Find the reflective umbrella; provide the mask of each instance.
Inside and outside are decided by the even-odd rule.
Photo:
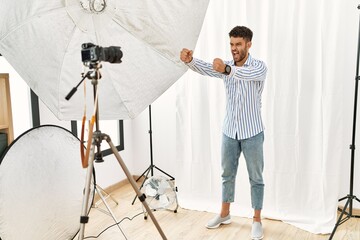
[[[5,0],[0,0],[0,52],[8,61],[39,97],[60,120],[78,120],[82,118],[86,104],[88,118],[93,112],[93,87],[90,83],[86,84],[86,98],[80,90],[68,101],[64,98],[69,92],[80,80],[84,67],[81,56],[81,44],[86,43],[92,43],[99,47],[106,48],[113,46],[119,46],[123,54],[122,63],[114,64],[104,61],[100,70],[102,77],[98,82],[99,106],[99,119],[119,119],[134,118],[172,85],[187,69],[179,60],[179,52],[184,47],[194,49],[204,18],[209,0],[179,0],[173,1],[161,0]]]

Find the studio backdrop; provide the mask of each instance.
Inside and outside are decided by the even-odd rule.
[[[266,61],[268,72],[262,99],[262,112],[265,125],[264,162],[265,194],[263,216],[278,219],[314,233],[330,233],[334,227],[337,217],[338,198],[348,190],[348,175],[350,171],[350,150],[353,103],[355,79],[359,11],[357,7],[358,1],[323,0],[317,1],[276,0],[271,1],[251,0],[231,0],[227,1],[213,0],[210,4],[200,36],[194,52],[194,56],[210,62],[215,58],[231,59],[228,33],[235,25],[245,25],[254,31],[253,42],[250,52],[253,57]],[[185,208],[208,211],[219,212],[221,201],[221,171],[220,167],[221,129],[225,111],[225,93],[222,80],[201,76],[189,70],[177,86],[176,109],[177,169],[180,205]],[[236,198],[231,210],[232,215],[252,217],[249,182],[244,159],[241,155],[236,186]]]

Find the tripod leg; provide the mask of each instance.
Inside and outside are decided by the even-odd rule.
[[[354,200],[357,200],[355,201],[360,202],[360,199],[355,196],[354,195]],[[360,218],[360,215],[353,215],[353,217],[358,218]]]
[[[333,240],[332,239],[335,233],[338,226],[340,225],[350,217],[346,217],[346,219],[342,219],[343,216],[347,208],[349,203],[351,200],[349,197],[348,200],[345,205],[338,219],[337,223],[336,223],[334,228],[330,236],[329,240]]]
[[[126,239],[128,239],[126,235],[125,236],[125,232],[121,229],[120,224],[116,218],[114,214],[109,206],[106,201],[100,190],[96,189],[96,190],[100,197],[102,201],[106,207],[110,215],[113,219],[115,223],[125,238]]]
[[[161,169],[155,166],[154,166],[157,170],[168,176],[171,180],[175,180],[175,178]]]
[[[81,214],[80,219],[80,223],[79,240],[83,240],[84,238],[85,225],[88,221],[89,217],[88,216],[89,202],[90,192],[90,188],[92,180],[93,168],[94,156],[95,146],[94,141],[91,146],[90,152],[89,163],[87,169],[85,187]]]
[[[137,186],[135,181],[132,177],[127,167],[123,161],[121,157],[116,148],[112,142],[109,136],[105,135],[105,139],[108,143],[112,151],[119,163],[133,188],[137,195],[140,200],[151,218],[160,235],[162,236],[163,240],[167,239],[165,235],[157,221],[154,216],[151,210],[145,200],[145,195],[141,194],[141,193]]]
[[[148,175],[150,172],[151,167],[150,167],[141,175],[144,176],[144,179],[139,189],[141,189],[143,186],[145,182],[148,177]],[[135,196],[132,202],[132,205],[134,205],[137,196]],[[137,182],[141,177],[141,176],[135,181]]]
[[[96,187],[96,191],[100,194],[99,195],[101,194],[103,195],[104,199],[109,198],[117,205],[118,205],[118,202],[107,192],[97,184],[96,183],[95,189]],[[96,208],[98,204],[96,203],[94,205]],[[102,194],[102,193],[106,194],[105,195],[105,196]],[[101,190],[98,190],[99,189]]]
[[[151,169],[151,166],[149,166],[136,180],[137,183],[143,176],[145,176],[146,173],[146,177]]]

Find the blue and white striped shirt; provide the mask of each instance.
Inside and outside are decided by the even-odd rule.
[[[253,58],[249,54],[247,59],[243,66],[239,67],[235,66],[233,61],[224,61],[226,64],[231,66],[231,73],[228,75],[223,74],[213,70],[212,64],[203,61],[199,59],[194,58],[191,62],[187,64],[190,69],[203,75],[220,78],[222,78],[224,82],[227,100],[226,107],[226,113],[223,126],[223,133],[227,136],[234,139],[246,139],[256,135],[264,130],[264,127],[261,115],[261,96],[264,86],[264,82],[266,78],[267,68],[264,62]]]

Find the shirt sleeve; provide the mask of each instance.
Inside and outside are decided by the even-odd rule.
[[[196,58],[193,58],[192,61],[186,64],[190,69],[202,75],[207,76],[219,78],[224,78],[225,75],[214,70],[212,64]]]
[[[262,81],[266,80],[267,68],[264,62],[260,60],[253,60],[250,65],[246,66],[236,67],[238,66],[231,66],[231,72],[229,76],[229,78],[233,78],[245,81]]]

